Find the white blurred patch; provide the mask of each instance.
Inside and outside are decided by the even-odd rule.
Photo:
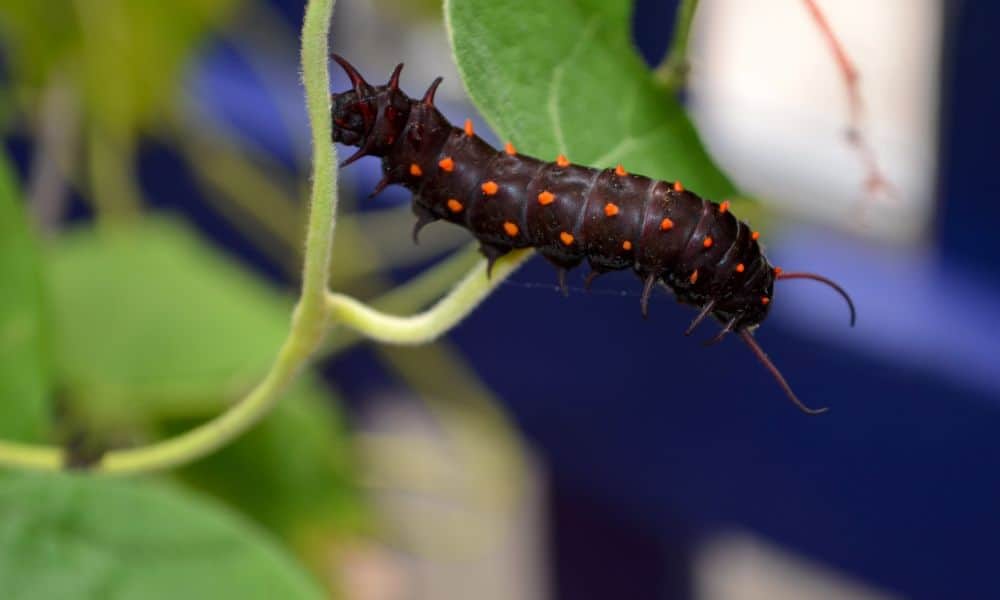
[[[519,445],[513,446],[482,428],[482,416],[470,418],[477,410],[474,404],[430,415],[420,410],[414,398],[371,399],[362,433],[358,433],[358,449],[365,485],[380,524],[380,544],[372,544],[378,553],[361,553],[360,560],[344,561],[341,569],[351,571],[347,579],[350,600],[538,600],[548,597],[545,537],[546,526],[544,477],[539,464]],[[440,402],[441,398],[425,398],[429,403]]]
[[[865,200],[866,171],[856,149],[845,140],[850,112],[843,80],[830,49],[802,0],[705,0],[700,4],[692,36],[691,111],[712,153],[742,189],[788,212],[861,230],[870,235],[900,241],[914,240],[924,232],[932,212],[936,165],[938,96],[942,9],[938,0],[818,0],[819,6],[859,72],[862,98],[866,109],[863,127],[885,175],[897,189],[897,201],[878,199],[869,203],[865,223],[859,223],[858,208]]]
[[[898,597],[886,592],[874,589],[840,572],[814,564],[749,535],[733,534],[718,538],[702,548],[695,561],[695,597],[701,600],[890,600]]]

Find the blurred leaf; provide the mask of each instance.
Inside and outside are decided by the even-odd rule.
[[[289,541],[316,565],[328,559],[331,541],[356,532],[365,522],[351,458],[352,454],[345,432],[324,391],[313,380],[306,379],[289,392],[274,413],[258,426],[222,450],[181,470],[179,474],[182,479],[232,504]],[[175,432],[191,427],[191,422],[173,422],[167,430]]]
[[[48,273],[54,308],[54,341],[58,376],[75,408],[98,421],[132,423],[150,421],[165,416],[199,416],[212,414],[248,390],[267,370],[287,332],[292,303],[226,259],[177,222],[166,220],[145,220],[134,226],[99,232],[86,228],[62,237],[50,252]]]
[[[655,84],[652,74],[633,48],[630,35],[631,2],[608,2],[604,0],[508,0],[448,0],[445,7],[453,49],[466,88],[485,118],[503,138],[511,139],[519,149],[541,157],[553,158],[561,151],[575,162],[605,167],[621,162],[628,170],[657,178],[682,181],[690,188],[712,199],[732,197],[737,191],[706,153],[698,134],[677,100]]]
[[[51,251],[49,274],[54,295],[58,373],[74,416],[84,419],[91,429],[152,427],[165,437],[191,427],[237,399],[264,375],[288,331],[292,302],[239,268],[175,220],[146,219],[131,227],[100,231],[84,229],[63,237]],[[292,542],[303,553],[358,525],[362,505],[356,493],[349,442],[327,393],[314,378],[304,378],[288,391],[275,412],[256,428],[216,454],[181,471],[181,478],[227,501]]]
[[[0,153],[0,438],[23,441],[38,441],[48,431],[51,415],[47,349],[44,338],[42,289],[37,251],[29,229],[13,175],[4,156]]]
[[[144,0],[49,0],[44,2],[6,2],[0,13],[0,36],[9,57],[11,80],[21,85],[25,104],[31,106],[31,96],[59,70],[70,74],[84,99],[88,120],[96,121],[98,127],[114,131],[118,137],[154,120],[164,112],[164,107],[174,101],[179,77],[185,61],[197,47],[197,43],[212,29],[220,26],[238,0],[173,0],[169,2],[151,2]]]
[[[17,477],[0,482],[0,598],[139,598],[146,599],[163,598],[323,598],[319,589],[303,570],[270,539],[247,522],[198,497],[162,486],[123,481],[62,475]]]

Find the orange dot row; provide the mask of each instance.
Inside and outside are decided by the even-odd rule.
[[[449,155],[438,162],[439,167],[446,172],[453,172],[455,163]],[[551,204],[554,200],[554,195],[546,190],[538,195],[539,203],[543,205]],[[486,195],[494,195],[498,189],[496,182],[488,181],[483,184],[482,188]],[[605,212],[608,217],[617,215],[619,211],[617,206],[609,202],[605,207]],[[562,154],[558,154],[556,162],[560,167],[570,166],[569,160]],[[412,176],[418,177],[422,175],[422,169],[414,162],[410,167],[410,172]],[[509,155],[516,155],[516,150],[511,142],[506,142],[504,152]],[[724,200],[719,207],[719,213],[727,213],[730,208],[730,200]],[[661,223],[661,229],[665,231],[673,228],[673,222],[669,219],[664,219]],[[465,123],[465,131],[467,135],[472,136],[474,132],[471,120],[467,119]],[[624,176],[628,174],[620,162],[615,169],[615,173],[619,176]],[[675,192],[681,192],[685,189],[679,180],[674,182],[672,187]],[[759,231],[754,231],[751,236],[754,241],[758,240],[760,236]],[[705,248],[712,246],[711,238],[706,238]]]
[[[485,195],[490,196],[494,195],[500,190],[496,181],[487,181],[482,184],[481,188]],[[555,200],[555,195],[546,190],[538,194],[537,198],[539,203],[544,206],[552,204]],[[441,169],[447,172],[453,172],[455,164],[451,157],[444,157],[438,164]],[[515,223],[508,221],[504,223],[504,231],[512,238],[519,234],[519,228]],[[465,207],[456,199],[448,199],[447,208],[454,213],[461,212]],[[608,202],[604,208],[605,216],[610,217],[618,215],[620,210],[616,204]],[[569,232],[560,232],[560,238],[563,244],[569,246],[576,240]],[[667,231],[674,227],[674,221],[665,217],[660,224],[660,230]],[[474,136],[474,130],[471,120],[466,118],[464,129],[467,136]],[[562,154],[558,154],[556,164],[562,167],[570,166],[569,160]],[[410,167],[410,174],[417,177],[422,176],[422,169],[414,162]],[[506,142],[504,152],[509,155],[517,154],[512,142]],[[619,162],[615,169],[616,176],[624,176],[628,173]],[[727,200],[721,203],[719,209],[720,213],[727,213],[731,202]],[[685,189],[680,181],[675,181],[672,187],[675,192],[681,192]],[[713,245],[714,241],[709,235],[703,241],[703,247],[707,249]],[[631,240],[624,240],[621,247],[628,252],[633,246]],[[741,263],[736,266],[736,272],[743,273],[746,267]],[[754,241],[759,239],[761,233],[754,231],[751,236]],[[697,270],[691,276],[692,285],[697,279]],[[763,296],[762,303],[767,304],[770,300]],[[775,274],[780,275],[780,268],[775,268]]]

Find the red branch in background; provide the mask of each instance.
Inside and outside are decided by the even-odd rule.
[[[875,152],[862,130],[865,108],[860,91],[858,71],[849,58],[842,44],[833,31],[828,21],[814,0],[802,0],[825,39],[833,54],[843,79],[849,103],[850,119],[847,137],[850,144],[855,147],[861,158],[867,172],[865,186],[870,200],[881,194],[894,201],[898,199],[898,194],[892,183],[884,174],[880,166]]]

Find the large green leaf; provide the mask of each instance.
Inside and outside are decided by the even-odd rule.
[[[61,475],[8,478],[0,481],[0,597],[24,599],[85,599],[266,598],[323,598],[322,593],[308,575],[267,536],[247,522],[203,499],[167,487],[131,482]]]
[[[251,387],[267,370],[287,332],[292,303],[211,248],[176,221],[148,219],[137,226],[101,232],[87,228],[62,237],[50,251],[48,273],[54,311],[54,343],[59,380],[73,407],[96,421],[132,423],[167,416],[211,415]]]
[[[494,129],[526,153],[553,158],[560,151],[577,163],[606,167],[621,161],[629,171],[664,179],[678,179],[697,192],[717,200],[735,195],[734,187],[711,160],[678,101],[655,83],[651,73],[633,48],[630,35],[630,3],[622,1],[572,0],[446,0],[445,8],[453,50],[468,93]]]
[[[179,475],[186,481],[224,500],[282,536],[313,564],[326,566],[331,544],[350,536],[366,524],[362,500],[356,483],[349,441],[325,392],[312,379],[306,379],[295,386],[272,415],[252,430],[216,453],[179,471]],[[190,421],[170,422],[165,433],[175,433],[191,426]]]
[[[109,441],[99,434],[130,438],[145,433],[168,438],[216,414],[247,391],[266,372],[288,329],[293,302],[220,255],[176,220],[141,221],[132,228],[102,232],[85,228],[58,241],[49,254],[49,273],[58,328],[54,334],[60,383],[72,414],[98,433],[96,444]],[[181,478],[230,503],[308,553],[356,526],[363,506],[356,493],[348,439],[328,391],[308,375],[289,390],[274,413],[246,435],[212,456],[180,471]]]
[[[51,420],[47,350],[44,340],[42,290],[37,251],[28,227],[12,173],[4,157],[0,154],[0,438],[9,440],[36,441],[43,437]]]

